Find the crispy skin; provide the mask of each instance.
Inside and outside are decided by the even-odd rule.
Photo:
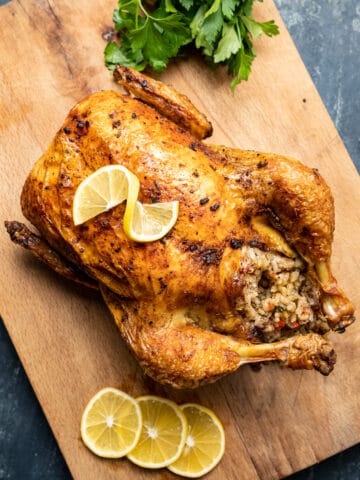
[[[318,334],[291,337],[272,344],[250,344],[248,331],[235,311],[235,302],[243,293],[244,283],[239,271],[242,255],[241,244],[291,256],[297,251],[308,261],[308,276],[318,280],[328,307],[328,318],[332,328],[347,326],[353,319],[353,307],[338,287],[329,267],[334,223],[333,200],[329,189],[319,174],[296,161],[282,156],[243,151],[207,145],[142,101],[110,91],[102,91],[87,97],[73,108],[48,149],[35,165],[24,186],[21,201],[24,214],[53,248],[97,282],[125,340],[146,372],[158,381],[178,387],[192,387],[215,380],[244,363],[279,359],[292,368],[315,368],[327,375],[332,370],[335,358],[331,345]],[[104,165],[119,163],[138,175],[140,182],[140,201],[145,202],[180,200],[178,223],[163,240],[145,244],[130,241],[122,230],[123,204],[77,227],[72,222],[72,201],[78,185],[92,172]],[[164,97],[164,88],[152,84],[156,92],[149,92],[151,105],[160,106],[158,99]],[[165,97],[173,91],[168,88]],[[182,117],[173,117],[182,123]]]
[[[237,194],[241,190],[241,198],[252,201],[255,196],[257,210],[263,209],[271,222],[271,211],[277,215],[284,236],[308,262],[315,263],[326,260],[330,258],[334,227],[334,204],[331,192],[327,184],[316,169],[306,168],[300,161],[280,155],[247,151],[225,147],[212,146],[222,157],[218,167],[227,178],[230,186]],[[249,214],[254,215],[253,209]]]

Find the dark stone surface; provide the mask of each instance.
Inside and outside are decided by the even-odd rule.
[[[276,0],[277,5],[326,106],[357,168],[360,169],[360,28],[360,4],[358,0]],[[0,322],[0,480],[36,480],[40,479],[65,480],[71,477],[40,407],[2,322]],[[360,444],[319,464],[289,477],[288,480],[360,480]],[[0,0],[0,5],[7,1]]]
[[[360,4],[359,0],[275,0],[286,25],[329,113],[354,163],[360,170],[360,97],[359,93],[360,85]]]

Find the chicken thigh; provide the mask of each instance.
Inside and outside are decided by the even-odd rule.
[[[186,98],[163,84],[127,68],[117,67],[114,78],[132,94],[125,95],[111,91],[98,92],[84,99],[73,108],[45,154],[36,163],[23,188],[21,203],[24,215],[40,231],[40,237],[18,222],[7,222],[6,226],[13,240],[31,250],[57,271],[74,280],[99,289],[114,318],[123,338],[147,374],[158,381],[178,388],[193,387],[210,382],[235,370],[244,363],[278,360],[292,368],[316,369],[325,374],[330,373],[335,362],[334,348],[322,335],[331,329],[342,332],[353,320],[353,306],[339,287],[331,272],[330,262],[334,223],[333,201],[330,190],[318,171],[284,156],[246,151],[211,145],[201,140],[213,131],[208,121]],[[80,183],[95,170],[107,164],[122,164],[138,176],[141,185],[139,199],[144,203],[180,201],[179,216],[174,228],[161,240],[144,244],[128,239],[123,230],[124,203],[78,226],[72,222],[72,205],[75,192]]]

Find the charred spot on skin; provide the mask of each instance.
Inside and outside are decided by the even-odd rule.
[[[157,181],[155,179],[153,182],[153,186],[151,185],[146,188],[143,193],[144,197],[150,199],[151,203],[158,203],[161,199],[162,195],[162,191]]]
[[[148,85],[147,79],[146,81],[145,79],[141,81],[141,86],[144,90],[145,89],[149,86]]]
[[[209,202],[209,198],[207,197],[200,199],[200,202],[199,200],[200,205],[204,205]]]
[[[79,248],[79,253],[82,254],[80,253],[84,253],[84,248],[82,247]]]
[[[121,248],[119,247],[115,248],[114,251],[115,253],[119,253],[121,250]]]
[[[167,283],[162,279],[164,278],[160,277],[158,279],[160,286],[160,288],[158,294],[161,294],[167,287]]]
[[[264,160],[257,163],[257,168],[260,168],[258,169],[266,167],[268,165],[268,161],[266,160]]]
[[[85,122],[82,120],[77,120],[77,117],[76,119],[76,135],[78,139],[82,136],[87,135],[90,124],[88,120],[85,121]]]
[[[117,128],[121,125],[121,121],[119,120],[117,120],[112,123],[112,128],[116,129]]]
[[[94,226],[100,230],[106,230],[110,228],[110,223],[108,219],[104,219],[96,218],[94,221]]]
[[[201,245],[200,243],[200,245],[196,243],[191,242],[190,240],[184,239],[182,242],[183,248],[184,246],[184,251],[188,251],[193,252],[197,251]]]
[[[251,173],[250,171],[246,171],[245,173],[240,175],[235,181],[238,183],[241,183],[244,188],[247,189],[252,187],[253,182],[251,178],[250,179]]]
[[[209,248],[200,252],[200,256],[204,264],[208,266],[212,264],[217,265],[219,264],[222,255],[221,254],[218,249],[213,248]]]
[[[71,129],[69,127],[65,127],[63,130],[66,135],[67,133],[67,135],[71,133]]]
[[[253,239],[249,241],[248,245],[253,248],[257,248],[263,251],[267,251],[268,249],[266,245],[262,242],[256,239]]]
[[[70,187],[72,184],[70,176],[67,175],[63,173],[60,176],[60,177],[62,181],[58,183],[61,183],[61,187]]]
[[[65,217],[66,218],[62,220],[62,225],[66,228],[70,228],[72,225],[72,217],[73,216],[69,215]]]
[[[210,211],[214,212],[218,210],[220,206],[220,204],[216,202],[217,203],[213,204],[210,208]]]
[[[122,323],[126,322],[127,320],[128,322],[129,317],[130,316],[126,313],[123,313],[121,319]]]
[[[196,147],[199,145],[195,142],[191,142],[189,146],[190,149],[194,151],[196,151]]]
[[[195,177],[199,177],[199,172],[196,170],[193,170],[195,171],[191,174]]]
[[[233,249],[238,249],[242,247],[244,243],[244,241],[243,239],[231,238],[229,244],[230,242],[230,247]]]
[[[302,229],[302,233],[301,231],[302,236],[306,237],[310,236],[310,231],[308,227],[306,226],[305,225]]]
[[[134,111],[131,116],[132,119],[136,119],[137,117],[137,115]]]

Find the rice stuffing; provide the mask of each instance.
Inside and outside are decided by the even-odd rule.
[[[252,329],[261,341],[272,342],[295,331],[315,331],[323,333],[329,330],[326,319],[319,308],[319,299],[316,294],[317,290],[312,279],[306,274],[306,265],[300,257],[291,258],[272,252],[266,252],[256,248],[244,246],[242,252],[241,270],[244,274],[245,282],[242,297],[237,298],[236,305],[237,312],[251,324]]]

